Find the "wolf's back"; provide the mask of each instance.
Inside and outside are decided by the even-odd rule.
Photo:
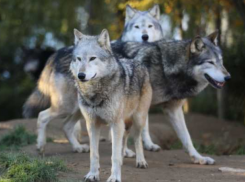
[[[50,57],[45,66],[38,81],[38,84],[36,88],[29,97],[25,103],[23,107],[23,115],[25,118],[36,117],[40,111],[44,110],[50,107],[50,102],[52,95],[53,91],[52,91],[55,86],[56,86],[55,82],[55,78],[58,74],[62,74],[69,78],[70,75],[69,66],[72,59],[72,54],[73,48],[72,46],[70,47],[66,47],[59,50],[54,54]]]

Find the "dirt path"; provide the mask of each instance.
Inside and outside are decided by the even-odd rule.
[[[216,161],[216,165],[210,166],[193,165],[186,153],[182,150],[163,150],[157,153],[145,152],[146,159],[149,165],[149,169],[137,169],[135,166],[135,158],[131,159],[125,159],[122,169],[122,181],[125,182],[241,182],[245,182],[245,174],[241,174],[223,173],[219,171],[219,167],[229,167],[245,169],[245,156],[212,156]],[[48,132],[48,136],[58,139],[57,142],[65,142],[63,143],[48,143],[46,147],[45,157],[56,156],[66,161],[71,172],[63,174],[60,174],[60,178],[71,182],[82,181],[83,177],[89,170],[89,153],[83,154],[73,153],[69,144],[65,140],[59,122],[55,122],[50,124]],[[208,140],[212,140],[214,137],[222,139],[225,132],[225,136],[233,136],[233,141],[239,139],[244,138],[245,128],[238,125],[216,120],[213,118],[196,115],[187,115],[188,126],[196,141],[208,138]],[[170,127],[166,124],[159,124],[164,118],[160,115],[152,115],[151,118],[152,123],[151,128],[155,141],[161,143],[175,137]],[[111,145],[108,141],[100,143],[100,155],[101,173],[100,177],[102,182],[106,180],[110,175],[111,159]],[[4,123],[0,123],[0,135],[8,132],[9,128],[21,123],[25,125],[30,131],[34,132],[36,127],[35,120],[16,120]],[[26,152],[36,156],[38,155],[34,145],[22,149]],[[103,133],[107,133],[106,128]],[[85,141],[87,140],[85,136]]]
[[[122,169],[122,181],[127,182],[239,182],[245,182],[245,174],[239,175],[228,173],[223,173],[218,170],[221,167],[228,167],[241,168],[245,169],[245,156],[211,156],[218,162],[213,166],[204,166],[192,164],[188,156],[181,150],[169,150],[167,151],[162,151],[155,153],[149,152],[145,152],[146,159],[149,165],[149,169],[137,169],[135,166],[135,159],[125,159]],[[65,160],[72,172],[60,176],[64,179],[68,179],[72,181],[82,181],[83,177],[89,170],[89,153],[83,154],[72,153],[69,144],[63,144],[49,143],[46,148],[46,157],[53,156],[57,156]],[[101,181],[105,181],[110,176],[111,158],[111,145],[107,142],[101,142],[100,147]],[[28,153],[35,155],[38,155],[35,149],[35,146],[30,146],[23,149]]]

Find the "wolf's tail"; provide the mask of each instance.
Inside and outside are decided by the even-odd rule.
[[[29,97],[23,106],[23,115],[26,119],[27,118],[37,117],[38,113],[43,110],[44,110],[50,106],[50,97],[45,95],[44,95],[37,87]]]

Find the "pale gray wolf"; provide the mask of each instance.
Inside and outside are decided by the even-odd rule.
[[[126,14],[125,21],[124,30],[121,37],[120,36],[119,41],[126,42],[126,41],[145,42],[152,42],[160,40],[164,38],[162,28],[160,22],[160,10],[159,5],[155,4],[153,7],[146,11],[140,11],[131,7],[131,6],[127,5],[126,8]],[[143,131],[142,136],[144,146],[144,150],[145,149],[149,151],[159,151],[161,146],[157,146],[159,145],[153,143],[149,133],[149,129],[148,116],[147,119],[146,124]],[[134,157],[135,153],[127,147],[127,140],[125,140],[125,145],[124,156],[127,157]]]
[[[79,122],[75,125],[74,131],[72,128],[74,117],[71,118],[72,121],[69,121],[69,117],[71,117],[74,111],[70,108],[72,103],[67,103],[68,101],[64,99],[71,97],[69,95],[66,97],[59,97],[59,94],[55,95],[56,89],[58,93],[63,92],[59,89],[66,89],[66,87],[61,86],[56,79],[59,75],[57,71],[53,71],[55,66],[60,70],[65,70],[70,62],[73,47],[68,47],[57,51],[53,56],[51,56],[43,72],[41,77],[38,81],[37,88],[28,99],[25,104],[23,108],[23,113],[24,117],[32,117],[36,115],[40,112],[38,119],[38,132],[37,147],[42,153],[46,142],[46,128],[47,124],[55,118],[66,117],[65,121],[64,130],[68,139],[71,143],[73,151],[80,152],[85,152],[89,151],[88,146],[84,145],[80,146],[75,138],[81,138],[80,134],[81,132],[81,126]],[[159,21],[160,17],[160,10],[158,5],[155,5],[150,9],[146,11],[139,11],[127,5],[126,10],[125,27],[122,35],[119,41],[124,41],[128,40],[142,42],[142,35],[148,36],[148,39],[143,42],[150,42],[162,39],[163,38],[161,26]],[[144,147],[147,150],[153,151],[157,151],[161,148],[152,142],[149,132],[148,119],[147,119],[145,128],[144,128],[142,136]],[[42,118],[44,117],[41,111],[42,111],[50,107],[52,111],[52,117]],[[126,146],[124,152],[125,157],[134,157],[135,153]],[[69,86],[70,95],[74,95],[75,89],[70,87]],[[55,102],[58,102],[66,104],[65,106],[61,106]],[[135,31],[137,34],[130,36]],[[134,28],[134,26],[138,26],[140,28]],[[68,133],[70,132],[75,132],[72,134]],[[62,108],[58,108],[59,105]]]
[[[190,157],[193,162],[199,164],[214,164],[215,160],[209,157],[205,157],[198,153],[194,147],[186,125],[182,108],[185,99],[196,95],[202,91],[208,84],[219,89],[223,87],[224,83],[230,79],[231,77],[223,65],[222,51],[217,44],[218,31],[217,31],[206,37],[197,37],[193,39],[180,41],[167,41],[161,40],[154,43],[141,44],[134,42],[117,42],[112,45],[113,52],[119,57],[123,57],[144,62],[148,69],[150,76],[153,92],[153,96],[151,105],[161,105],[169,120]]]
[[[125,21],[124,30],[120,39],[120,40],[124,42],[128,41],[143,42],[153,42],[159,40],[163,38],[163,33],[162,28],[160,22],[160,10],[159,5],[155,5],[150,9],[147,11],[140,11],[131,7],[127,4],[126,11],[126,16]]]
[[[85,119],[90,140],[90,171],[85,177],[85,181],[95,181],[99,180],[99,170],[100,168],[98,146],[99,148],[100,131],[101,125],[106,123],[110,126],[112,138],[112,164],[111,175],[107,181],[110,182],[121,182],[121,167],[123,158],[122,151],[124,131],[126,126],[132,126],[136,151],[136,166],[142,168],[146,168],[147,164],[144,157],[141,135],[148,113],[149,108],[151,103],[152,93],[148,71],[145,65],[141,62],[123,59],[119,60],[114,57],[111,48],[109,35],[106,29],[98,36],[87,36],[75,29],[75,42],[70,69],[75,81],[78,92],[78,100],[80,109]],[[132,121],[132,124],[127,122]]]

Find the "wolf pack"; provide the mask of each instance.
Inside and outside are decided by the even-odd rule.
[[[160,21],[160,9],[157,4],[147,11],[139,11],[127,5],[124,30],[120,38],[112,42],[108,32],[105,28],[98,36],[85,35],[78,30],[74,28],[74,45],[57,50],[48,60],[38,80],[36,88],[29,97],[23,107],[23,115],[28,118],[38,114],[37,127],[38,136],[37,141],[37,149],[44,154],[46,139],[46,128],[49,123],[57,118],[64,123],[63,130],[74,152],[90,152],[90,170],[85,176],[85,181],[100,181],[99,144],[101,126],[105,124],[109,126],[112,146],[111,169],[111,174],[107,182],[121,182],[121,169],[124,157],[136,157],[136,168],[147,168],[148,164],[144,156],[144,149],[155,152],[160,150],[160,146],[154,143],[150,137],[149,128],[150,123],[148,115],[150,107],[160,106],[194,164],[211,165],[215,163],[214,159],[202,155],[195,149],[186,125],[182,108],[186,98],[192,97],[198,94],[209,85],[219,90],[232,77],[223,65],[222,53],[217,41],[220,32],[216,31],[207,36],[197,36],[193,38],[184,40],[165,40]],[[83,123],[85,121],[89,139],[89,145],[80,143],[79,139]],[[135,152],[128,148],[127,143],[129,133],[134,137]]]

